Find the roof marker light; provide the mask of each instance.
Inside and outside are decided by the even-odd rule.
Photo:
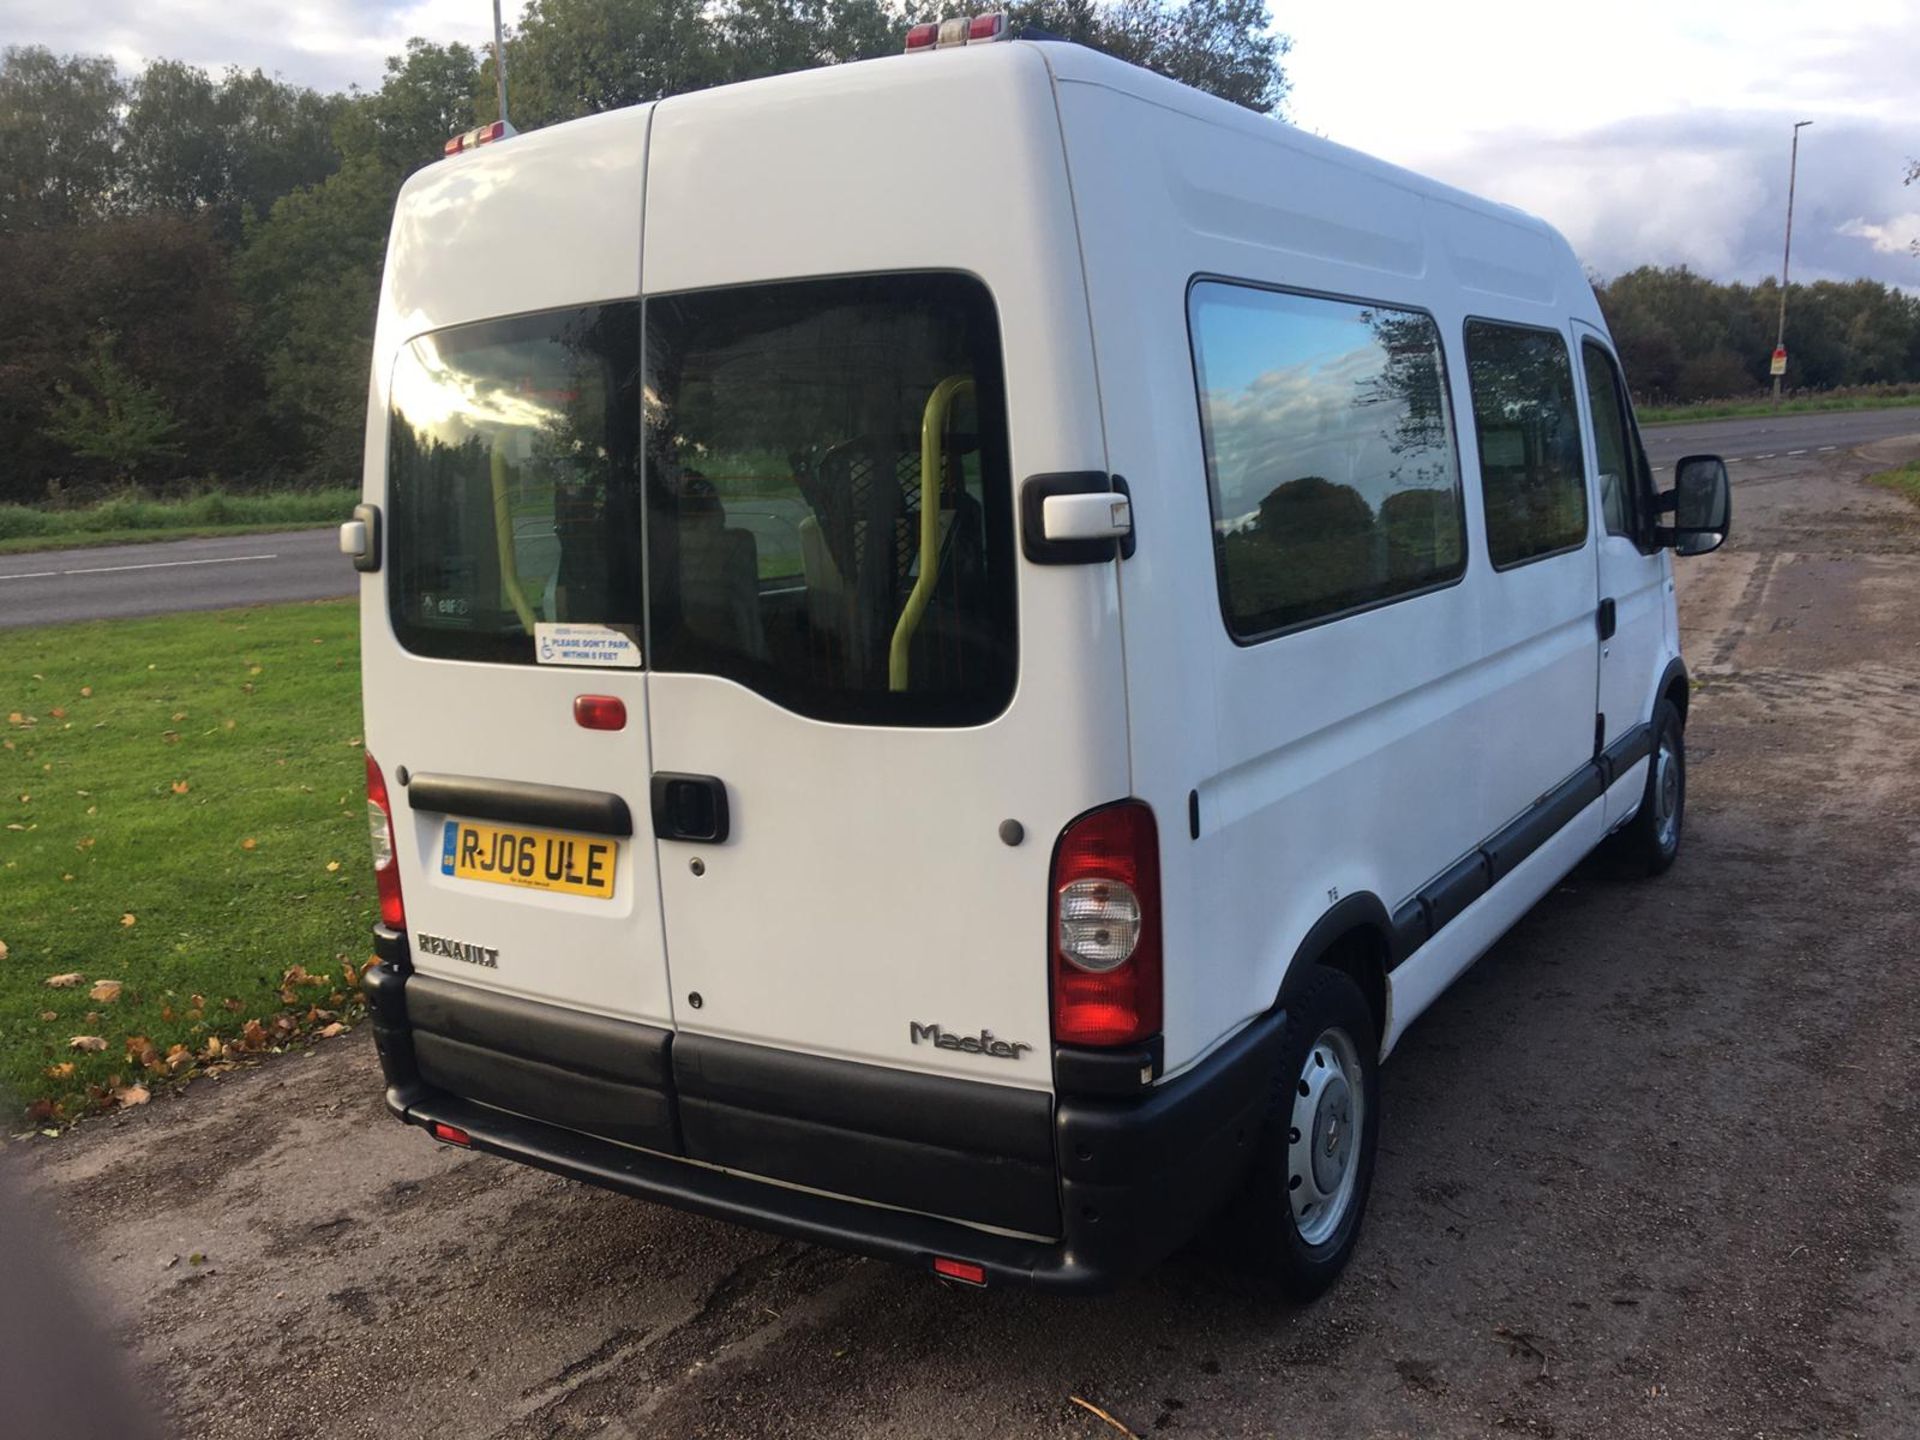
[[[911,52],[961,46],[1010,38],[1005,11],[995,11],[969,17],[959,16],[914,25],[907,32],[905,50]]]
[[[506,121],[497,121],[478,127],[448,140],[445,144],[443,153],[447,156],[452,156],[488,143],[507,138],[512,138],[517,132]]]

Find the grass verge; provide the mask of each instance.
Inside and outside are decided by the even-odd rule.
[[[1916,504],[1920,504],[1920,458],[1915,458],[1896,468],[1879,473],[1871,477],[1872,482],[1895,490]]]
[[[348,517],[359,497],[351,488],[239,495],[212,492],[185,499],[159,500],[136,494],[118,496],[95,505],[67,510],[0,504],[0,553],[177,539],[224,534],[251,533],[337,522]]]
[[[220,1070],[351,1018],[374,900],[365,836],[356,607],[344,601],[0,632],[0,1092],[42,1125],[145,1099],[151,1086]]]
[[[1907,393],[1882,395],[1814,396],[1784,399],[1776,412],[1771,400],[1734,400],[1673,406],[1635,407],[1639,422],[1649,425],[1731,418],[1762,418],[1778,413],[1789,414],[1874,410],[1920,406],[1920,386]]]

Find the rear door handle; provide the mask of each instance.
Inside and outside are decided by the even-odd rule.
[[[725,784],[717,776],[661,772],[653,775],[649,792],[654,834],[658,839],[717,844],[727,841],[730,831],[730,815]]]
[[[1617,629],[1617,612],[1615,600],[1611,597],[1601,600],[1597,613],[1597,621],[1599,637],[1602,641],[1612,638]]]

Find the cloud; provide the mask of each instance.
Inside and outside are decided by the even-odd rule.
[[[1897,216],[1888,224],[1871,223],[1860,217],[1854,217],[1839,227],[1838,233],[1849,238],[1865,239],[1880,254],[1913,254],[1915,246],[1920,246],[1920,212]]]
[[[156,58],[180,59],[219,72],[228,67],[259,68],[295,83],[327,90],[378,86],[387,56],[399,53],[410,36],[477,44],[491,39],[491,10],[480,0],[303,0],[296,5],[253,0],[95,0],[50,6],[38,0],[0,0],[0,45],[42,45],[61,53],[109,54],[129,72]],[[523,6],[510,0],[503,7],[510,22]]]
[[[1573,134],[1512,133],[1477,135],[1428,167],[1438,178],[1529,210],[1563,230],[1587,265],[1607,276],[1644,264],[1687,265],[1714,278],[1753,282],[1779,273],[1783,249],[1792,111],[1770,113],[1703,111],[1631,119]],[[1906,247],[1920,231],[1912,212],[1913,192],[1901,185],[1912,137],[1907,128],[1869,116],[1819,122],[1801,134],[1794,220],[1792,275],[1798,281],[1865,277],[1920,291],[1920,264]]]

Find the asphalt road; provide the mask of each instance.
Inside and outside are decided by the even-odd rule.
[[[1701,453],[1718,454],[1731,463],[1798,458],[1898,436],[1920,434],[1920,405],[1892,409],[1784,415],[1775,417],[1689,422],[1648,427],[1642,435],[1660,485],[1671,483],[1671,467],[1682,456]]]
[[[129,617],[341,596],[354,593],[357,578],[349,559],[337,552],[337,528],[328,528],[0,556],[0,628],[49,625],[78,620]]]
[[[335,547],[335,528],[101,548],[43,552],[0,557],[0,628],[326,598],[353,593],[355,574]],[[1830,454],[1861,443],[1920,432],[1920,407],[1889,410],[1846,412],[1663,425],[1647,429],[1644,440],[1659,483],[1666,484],[1674,461],[1686,454],[1716,453],[1739,466]],[[783,513],[779,502],[740,503],[734,522],[754,530],[763,550],[792,548],[792,516]]]
[[[431,1141],[386,1116],[370,1038],[361,1030],[50,1139],[7,1146],[0,1163],[68,1237],[72,1289],[97,1296],[113,1336],[80,1356],[122,1347],[148,1410],[182,1435],[443,1437],[447,1440],[1000,1436],[1109,1440],[1119,1433],[1071,1397],[1100,1406],[1139,1436],[1645,1437],[1860,1436],[1912,1440],[1920,1407],[1920,970],[1911,964],[1920,783],[1920,511],[1863,478],[1920,450],[1893,446],[1748,463],[1728,548],[1678,566],[1682,624],[1692,670],[1686,852],[1666,877],[1630,881],[1588,864],[1567,879],[1424,1015],[1384,1071],[1379,1171],[1354,1266],[1321,1302],[1288,1308],[1253,1292],[1226,1236],[1213,1236],[1114,1297],[1083,1301],[941,1288],[926,1276],[642,1203]],[[56,1400],[82,1380],[35,1381]]]

